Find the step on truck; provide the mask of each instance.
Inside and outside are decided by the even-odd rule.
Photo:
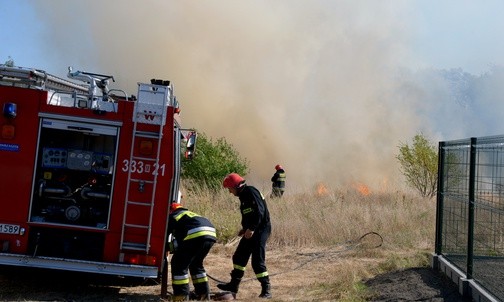
[[[194,155],[196,132],[181,128],[179,103],[174,95],[173,85],[168,81],[154,79],[147,83],[138,83],[137,95],[129,95],[123,90],[108,88],[115,79],[111,76],[68,69],[67,80],[37,69],[0,65],[0,130],[0,265],[62,270],[141,278],[162,278],[161,295],[166,295],[167,273],[168,269],[166,247],[169,204],[179,199],[181,159]]]

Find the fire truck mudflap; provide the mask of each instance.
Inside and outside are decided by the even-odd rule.
[[[173,93],[173,87],[169,81],[152,80],[148,83],[139,83],[137,95],[129,97],[123,90],[109,89],[109,82],[114,80],[112,76],[69,70],[67,75],[72,81],[57,77],[40,70],[0,65],[0,107],[2,111],[0,118],[0,265],[21,266],[138,277],[158,278],[166,266],[166,235],[169,204],[177,199],[179,190],[182,131],[179,118],[179,105]]]

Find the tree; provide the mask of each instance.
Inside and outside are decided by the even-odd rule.
[[[396,157],[399,161],[401,166],[401,170],[406,179],[407,183],[421,194],[421,196],[431,198],[436,195],[438,174],[438,158],[436,145],[430,143],[428,139],[421,133],[414,136],[412,145],[411,146],[405,143],[400,143],[399,148],[399,153]]]
[[[211,189],[217,189],[221,188],[224,177],[231,172],[235,172],[241,175],[246,175],[248,172],[248,164],[246,159],[241,158],[239,154],[232,145],[227,142],[224,138],[220,138],[215,141],[209,138],[203,133],[198,133],[197,145],[194,158],[191,160],[183,161],[182,166],[182,171],[181,175],[183,179],[193,180],[193,184],[203,187],[205,186]]]

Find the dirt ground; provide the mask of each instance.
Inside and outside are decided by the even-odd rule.
[[[0,301],[168,301],[159,297],[161,285],[152,280],[135,280],[116,278],[105,278],[76,273],[0,267]],[[369,264],[376,260],[354,257],[338,251],[319,257],[307,250],[302,253],[298,251],[268,251],[268,266],[271,276],[273,298],[269,301],[338,301],[338,292],[331,292],[331,287],[338,282],[338,277],[345,268]],[[373,294],[369,301],[445,301],[449,302],[464,301],[453,284],[448,279],[428,268],[412,268],[404,270],[392,272],[369,279],[365,283]],[[207,257],[206,266],[207,272],[211,278],[210,284],[212,292],[217,293],[216,280],[225,281],[229,279],[232,249],[218,248]],[[237,297],[238,301],[258,301],[257,296],[260,291],[260,285],[253,277],[251,269],[248,269]],[[325,289],[321,289],[320,283],[326,284]]]
[[[404,270],[392,272],[377,276],[364,283],[376,293],[370,301],[440,301],[448,302],[469,301],[472,299],[463,299],[454,283],[445,276],[428,268],[412,268]]]

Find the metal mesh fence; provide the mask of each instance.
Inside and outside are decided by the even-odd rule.
[[[498,137],[473,138],[464,140],[441,142],[439,148],[438,210],[436,244],[436,253],[441,254],[465,273],[468,278],[473,279],[502,301],[504,301],[504,290],[502,286],[504,282],[504,136]]]

